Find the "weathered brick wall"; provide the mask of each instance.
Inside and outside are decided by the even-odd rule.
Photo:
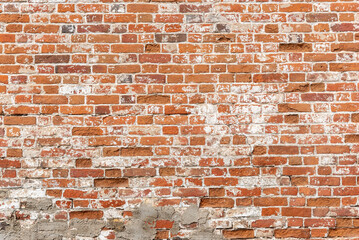
[[[0,168],[0,239],[65,239],[142,239],[166,239],[313,238],[359,237],[358,174],[357,156],[359,151],[359,88],[358,77],[359,3],[347,1],[257,1],[145,0],[141,2],[114,0],[43,0],[39,1],[3,0],[0,4]]]

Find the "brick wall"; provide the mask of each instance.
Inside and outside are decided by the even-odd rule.
[[[359,237],[358,179],[359,123],[359,55],[359,3],[347,1],[243,1],[158,0],[144,1],[97,0],[89,1],[51,0],[47,1],[3,0],[0,4],[0,218],[0,239],[65,239],[142,239],[181,239],[318,238]]]

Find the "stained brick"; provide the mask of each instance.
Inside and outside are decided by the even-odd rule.
[[[36,55],[35,58],[35,63],[68,63],[70,59],[70,55]]]

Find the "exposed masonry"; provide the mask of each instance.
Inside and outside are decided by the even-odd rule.
[[[98,239],[142,240],[163,239],[186,240],[324,238],[359,238],[358,182],[359,122],[359,23],[359,3],[355,1],[233,1],[146,0],[142,1],[98,0],[87,1],[73,0],[0,1],[0,240],[83,240]]]

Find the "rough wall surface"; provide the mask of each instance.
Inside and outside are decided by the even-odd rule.
[[[359,237],[358,177],[359,128],[358,56],[359,46],[359,3],[347,1],[249,1],[151,0],[141,2],[113,0],[76,1],[72,0],[31,1],[12,0],[0,2],[0,168],[0,239],[45,239],[123,239],[185,239],[318,238]]]

